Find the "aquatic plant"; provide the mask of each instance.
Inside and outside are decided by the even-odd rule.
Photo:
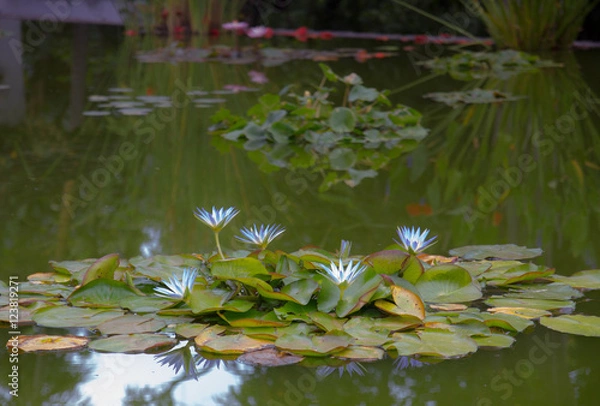
[[[367,267],[358,262],[355,264],[350,260],[345,266],[340,258],[337,265],[334,261],[331,261],[329,265],[321,264],[316,264],[324,271],[323,274],[339,285],[345,282],[349,284],[353,282],[361,273],[365,271]]]
[[[198,270],[195,268],[185,268],[181,277],[172,274],[167,281],[163,281],[165,287],[158,287],[154,288],[155,293],[159,296],[171,299],[184,300],[188,297],[194,286],[195,281],[198,275]]]
[[[509,48],[528,51],[570,48],[580,31],[587,14],[598,4],[598,0],[566,0],[550,1],[528,0],[508,0],[504,1],[490,0],[462,0],[469,9],[474,11],[484,22],[489,33],[500,48]]]
[[[430,230],[426,229],[421,233],[421,228],[414,229],[414,227],[410,228],[404,226],[397,228],[397,232],[400,239],[399,245],[401,244],[404,249],[411,254],[415,254],[419,253],[423,251],[435,243],[437,236],[432,237],[428,240],[426,240]]]
[[[219,111],[211,118],[216,124],[210,128],[213,133],[249,151],[253,160],[257,161],[261,167],[276,170],[282,168],[305,168],[325,175],[320,190],[324,191],[337,183],[342,182],[352,187],[358,185],[363,179],[375,177],[378,170],[385,167],[391,160],[412,149],[427,135],[427,130],[420,125],[421,115],[415,110],[404,105],[393,106],[386,96],[387,92],[364,86],[361,77],[355,73],[340,77],[324,64],[320,64],[324,77],[316,90],[293,93],[290,87],[286,87],[278,94],[267,94],[260,97],[258,103],[249,109],[246,116],[238,116],[225,109]],[[335,105],[329,96],[338,89],[327,84],[341,87],[343,92],[341,103]]]
[[[226,209],[221,207],[218,211],[213,205],[211,213],[203,208],[196,208],[194,216],[212,229],[214,233],[218,252],[223,260],[225,258],[221,248],[219,237],[219,233],[240,211],[232,207]]]
[[[243,235],[242,237],[236,236],[237,239],[245,243],[257,245],[262,250],[266,249],[269,243],[280,235],[285,232],[285,228],[280,225],[268,225],[266,226],[262,225],[258,228],[255,223],[252,227],[248,228],[244,227],[240,231]]]

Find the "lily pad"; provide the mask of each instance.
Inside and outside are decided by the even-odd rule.
[[[19,350],[25,352],[65,351],[79,350],[86,347],[89,341],[89,338],[81,336],[66,335],[64,336],[41,334],[43,335],[21,335],[16,338]],[[7,347],[12,346],[11,341],[8,341]]]
[[[249,310],[248,312],[240,313],[229,312],[219,313],[219,316],[225,320],[229,324],[233,327],[283,327],[288,326],[291,322],[279,320],[273,311],[266,313],[256,310]]]
[[[80,307],[121,307],[121,302],[138,296],[128,285],[123,282],[107,279],[94,279],[74,291],[67,299],[72,305]]]
[[[71,327],[83,327],[94,328],[103,322],[125,315],[123,311],[117,310],[91,309],[62,306],[42,308],[32,316],[34,322],[41,326],[48,327],[64,328]]]
[[[349,346],[353,339],[348,335],[344,333],[332,333],[318,336],[312,336],[290,335],[281,337],[276,340],[275,345],[277,348],[294,353],[309,356],[324,356],[341,351]]]
[[[539,320],[541,324],[551,329],[564,333],[593,337],[600,337],[600,317],[583,315],[562,315],[564,316],[552,317],[546,317]]]
[[[469,260],[483,260],[490,258],[509,260],[515,260],[528,259],[540,256],[544,252],[538,248],[528,248],[511,244],[507,244],[505,245],[480,245],[466,246],[449,250],[450,255],[457,256]]]
[[[573,309],[575,308],[575,303],[570,300],[560,300],[538,299],[516,298],[508,298],[500,296],[493,296],[484,302],[490,307],[517,307],[519,308],[526,307],[543,310]]]
[[[205,342],[199,349],[203,351],[220,354],[226,354],[231,355],[238,354],[242,354],[253,351],[261,350],[273,346],[273,342],[249,337],[241,334],[231,335],[220,336]]]
[[[161,352],[177,344],[177,340],[161,334],[132,334],[130,335],[117,335],[107,338],[100,339],[93,341],[88,345],[90,349],[102,352],[121,353],[133,353],[156,352]]]
[[[495,307],[487,310],[488,312],[493,313],[498,313],[514,315],[520,317],[527,319],[535,319],[547,316],[551,316],[551,313],[549,311],[538,309],[533,308],[517,307]]]
[[[334,132],[341,133],[350,132],[355,129],[356,123],[356,118],[352,110],[348,108],[342,107],[338,107],[333,110],[331,115],[329,119],[329,124],[331,128]]]
[[[348,359],[356,361],[363,361],[368,362],[380,360],[384,357],[385,353],[383,349],[375,347],[361,346],[355,346],[353,345],[335,354],[335,357],[344,359]]]
[[[266,366],[271,367],[296,364],[302,361],[304,357],[286,353],[273,348],[268,348],[256,351],[255,351],[241,355],[237,360],[238,361],[245,364],[257,366]]]
[[[118,268],[119,264],[119,254],[109,254],[100,258],[95,262],[91,265],[84,275],[82,281],[82,285],[85,285],[96,279],[114,279],[114,271]]]
[[[600,269],[595,270],[586,270],[574,273],[573,275],[569,276],[553,275],[551,279],[568,285],[575,288],[586,289],[600,289]]]
[[[492,334],[488,336],[476,336],[472,338],[477,344],[480,348],[510,348],[515,341],[514,337],[504,334]]]
[[[433,303],[454,303],[469,302],[481,298],[482,294],[479,286],[474,283],[469,272],[455,265],[439,265],[429,269],[417,280],[415,285],[421,294],[423,301]]]
[[[175,327],[175,333],[178,335],[188,339],[197,336],[210,325],[206,324],[196,323],[183,323],[179,324]]]
[[[478,345],[474,340],[466,336],[456,333],[437,330],[425,330],[417,334],[401,333],[396,333],[391,337],[395,340],[387,348],[395,349],[399,355],[405,356],[418,354],[426,356],[449,358],[461,357],[477,351]]]
[[[142,316],[130,314],[106,321],[98,325],[97,329],[104,335],[144,333],[155,332],[165,327],[166,323],[163,321],[150,316]]]
[[[255,275],[268,275],[268,272],[263,264],[257,259],[247,257],[249,258],[239,258],[223,260],[213,263],[211,269],[212,276],[222,279],[235,279],[247,277],[251,277]]]

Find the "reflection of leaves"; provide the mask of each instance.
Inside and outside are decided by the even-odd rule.
[[[429,98],[437,102],[440,102],[452,107],[457,107],[462,104],[477,104],[498,103],[518,100],[524,98],[519,96],[514,96],[510,94],[501,92],[497,90],[484,90],[477,88],[468,91],[446,92],[435,92],[424,95],[425,98]]]

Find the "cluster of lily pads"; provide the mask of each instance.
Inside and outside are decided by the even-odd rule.
[[[285,88],[278,94],[266,94],[261,97],[256,105],[249,109],[246,116],[238,116],[225,109],[218,111],[212,118],[216,124],[210,128],[213,133],[251,152],[250,157],[258,162],[261,168],[273,169],[286,168],[293,169],[306,168],[315,173],[323,173],[322,191],[341,181],[353,187],[366,178],[376,177],[378,170],[384,167],[393,159],[415,148],[428,132],[420,123],[421,115],[415,110],[404,105],[393,106],[386,96],[387,92],[364,86],[361,78],[355,72],[341,78],[324,64],[320,64],[324,77],[319,87],[313,92],[306,91],[301,94],[290,93],[290,87]],[[336,107],[330,96],[337,89],[325,86],[329,83],[342,86],[341,104]]]
[[[600,289],[600,270],[583,271],[570,276],[555,275],[553,269],[525,261],[540,255],[542,250],[508,245],[462,247],[450,251],[451,257],[425,255],[423,251],[436,242],[436,237],[427,238],[430,231],[398,226],[398,240],[383,250],[364,256],[351,254],[351,242],[343,241],[338,251],[332,252],[309,246],[290,253],[268,249],[271,242],[286,231],[281,225],[256,225],[242,229],[239,238],[252,249],[228,252],[221,247],[218,234],[240,213],[236,208],[199,208],[193,214],[215,234],[216,252],[123,259],[116,254],[80,261],[50,261],[51,272],[33,274],[19,285],[19,322],[10,319],[6,285],[0,285],[1,299],[0,320],[14,329],[25,324],[59,328],[86,327],[91,333],[77,336],[19,336],[19,348],[24,351],[84,348],[112,352],[162,352],[185,340],[192,342],[198,352],[212,358],[242,356],[257,364],[275,365],[308,361],[317,357],[345,362],[378,360],[387,355],[419,357],[420,361],[467,356],[481,348],[504,348],[513,345],[515,334],[532,327],[535,319],[548,328],[574,334],[600,337],[600,317],[570,314],[586,289]],[[164,363],[174,354],[166,353]]]
[[[503,79],[526,72],[534,72],[544,68],[552,68],[561,67],[562,65],[550,60],[544,60],[535,55],[523,52],[512,50],[505,50],[496,52],[478,52],[464,51],[449,57],[441,57],[422,62],[419,64],[440,74],[448,74],[454,79],[467,81],[492,77]]]

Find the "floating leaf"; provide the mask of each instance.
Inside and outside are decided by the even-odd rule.
[[[177,340],[161,334],[132,334],[130,335],[117,335],[107,338],[100,339],[93,341],[89,344],[89,348],[100,352],[125,353],[162,352],[177,344]]]
[[[195,286],[191,293],[189,301],[190,307],[194,314],[204,314],[219,311],[245,312],[254,306],[254,303],[244,300],[236,299],[226,302],[230,295],[230,292],[223,290],[210,290]]]
[[[500,296],[493,296],[484,302],[490,307],[526,307],[543,310],[573,309],[574,309],[575,305],[574,301],[566,300],[531,299],[508,298]]]
[[[363,262],[370,265],[375,272],[381,274],[394,274],[400,271],[404,262],[409,256],[407,253],[399,250],[386,250],[377,252],[366,257]]]
[[[373,295],[377,290],[382,280],[380,276],[371,270],[367,270],[356,277],[343,293],[342,297],[339,302],[336,308],[336,314],[340,317],[344,317],[361,309],[364,305],[368,303]]]
[[[175,327],[175,333],[178,335],[188,339],[197,336],[210,325],[206,324],[194,323],[183,323],[179,324]]]
[[[241,354],[253,351],[261,350],[273,346],[273,342],[269,341],[252,338],[241,334],[233,335],[220,336],[205,342],[199,349],[203,351],[220,354]]]
[[[510,314],[504,313],[497,313],[491,314],[485,313],[481,313],[481,317],[483,318],[485,324],[490,327],[496,327],[501,328],[508,331],[521,332],[527,328],[533,326],[533,322],[525,318],[518,316]]]
[[[465,91],[445,92],[437,92],[425,94],[423,97],[431,99],[434,101],[443,103],[451,107],[456,107],[467,104],[481,104],[498,103],[523,99],[523,96],[514,96],[508,93],[504,93],[498,90],[484,89],[476,88]]]
[[[551,313],[549,311],[538,309],[533,308],[517,307],[494,307],[486,310],[491,313],[501,313],[506,314],[513,315],[527,319],[535,319],[547,316],[551,316]]]
[[[417,257],[413,255],[409,255],[403,265],[402,272],[402,277],[407,281],[413,284],[415,284],[417,281],[423,274],[425,270],[423,264]]]
[[[564,316],[540,318],[540,323],[546,327],[563,333],[573,334],[591,337],[600,337],[600,317],[583,315],[562,315]]]
[[[100,258],[95,262],[91,265],[84,275],[82,281],[82,285],[85,285],[96,279],[106,279],[113,280],[115,271],[119,265],[119,254],[109,254]]]
[[[346,148],[336,148],[329,154],[329,158],[330,164],[332,169],[337,170],[346,170],[352,167],[356,162],[356,155],[352,149]]]
[[[573,275],[569,276],[553,275],[551,279],[568,285],[575,288],[588,289],[600,289],[600,269],[595,270],[586,270],[574,273]]]
[[[89,338],[80,336],[67,335],[63,336],[51,335],[20,335],[12,339],[7,343],[7,347],[12,347],[13,340],[17,340],[19,350],[25,352],[63,351],[79,350],[86,347],[89,341]]]
[[[259,366],[266,366],[271,367],[296,364],[302,361],[305,357],[294,355],[279,351],[273,348],[267,348],[261,350],[255,351],[241,355],[237,360],[238,361],[244,364]]]
[[[452,303],[469,302],[481,298],[482,294],[480,288],[474,284],[470,274],[462,268],[452,265],[439,265],[429,269],[417,280],[416,286],[425,302],[438,303]]]
[[[122,316],[125,312],[117,310],[89,309],[64,306],[58,306],[54,307],[49,307],[41,309],[33,315],[33,319],[39,326],[60,328],[75,327],[83,327],[94,328],[102,322]]]
[[[332,334],[317,336],[311,336],[291,335],[278,338],[275,343],[276,348],[294,353],[309,356],[325,356],[342,350],[348,347],[352,340],[350,336],[344,333]]]
[[[329,124],[332,130],[337,133],[344,133],[353,131],[356,125],[356,118],[352,110],[348,108],[344,107],[338,107],[333,110],[329,119]]]
[[[95,279],[75,290],[67,299],[72,305],[82,307],[121,307],[121,303],[127,299],[135,297],[139,297],[126,283],[108,279]]]
[[[357,346],[353,345],[335,354],[336,358],[349,359],[356,361],[365,361],[367,362],[379,360],[383,358],[386,352],[380,348],[364,346]]]
[[[251,277],[257,275],[268,275],[268,272],[263,264],[258,259],[248,257],[246,258],[238,258],[222,260],[212,264],[211,272],[214,277],[222,279],[235,279],[247,277]]]
[[[283,327],[288,326],[291,322],[279,320],[273,311],[266,313],[256,310],[250,310],[243,313],[237,313],[229,312],[219,313],[219,316],[225,320],[229,324],[234,327]]]
[[[447,358],[461,357],[473,352],[477,351],[478,346],[474,340],[466,336],[456,333],[437,330],[425,330],[417,334],[401,333],[396,333],[392,336],[395,341],[386,348],[393,348],[401,355],[405,356],[418,354],[428,356]]]
[[[577,290],[565,284],[559,283],[550,283],[552,284],[521,285],[512,287],[512,289],[507,293],[503,297],[512,298],[550,299],[563,300],[576,299],[581,297],[584,295]]]
[[[217,338],[226,331],[226,327],[218,325],[212,325],[201,330],[199,334],[195,337],[194,341],[197,346],[201,347],[207,342],[213,339]]]
[[[480,348],[509,348],[515,342],[514,338],[508,335],[504,334],[492,334],[487,336],[476,336],[472,338],[477,344]]]
[[[492,258],[508,260],[516,260],[533,258],[541,255],[543,251],[538,248],[528,248],[511,244],[504,245],[480,245],[466,246],[450,250],[450,254],[456,256],[469,260],[484,260],[488,258]]]
[[[331,314],[322,312],[312,312],[308,313],[309,318],[321,329],[327,332],[335,330],[342,330],[343,326],[347,319],[343,318],[341,319]]]
[[[165,322],[150,316],[142,316],[130,314],[106,321],[98,325],[97,328],[103,335],[124,334],[144,333],[153,332],[160,330],[166,326]]]

